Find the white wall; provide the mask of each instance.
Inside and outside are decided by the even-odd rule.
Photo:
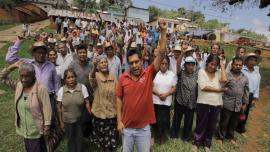
[[[150,11],[141,9],[133,8],[128,8],[127,12],[127,16],[130,17],[135,18],[139,18],[143,20],[144,22],[148,22],[149,20],[149,12]]]

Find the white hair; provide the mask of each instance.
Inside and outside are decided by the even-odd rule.
[[[19,68],[19,73],[22,71],[26,71],[26,72],[31,74],[31,76],[35,77],[35,70],[34,66],[30,63],[22,63]]]

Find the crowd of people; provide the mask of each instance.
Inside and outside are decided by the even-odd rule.
[[[15,89],[15,98],[16,132],[24,138],[26,152],[46,152],[46,138],[53,130],[52,124],[57,124],[63,130],[68,141],[67,148],[69,152],[79,152],[83,150],[82,144],[85,137],[90,142],[96,145],[97,151],[106,152],[115,151],[121,142],[124,152],[132,152],[135,144],[138,152],[149,152],[153,141],[158,144],[164,144],[168,138],[176,139],[180,136],[183,141],[191,141],[193,145],[192,150],[196,152],[199,147],[204,147],[205,151],[210,151],[213,136],[217,134],[217,138],[221,143],[227,139],[233,144],[237,144],[234,134],[236,131],[245,136],[247,122],[250,109],[259,100],[260,79],[259,66],[261,61],[260,50],[250,53],[243,47],[238,47],[235,51],[235,56],[231,60],[225,57],[226,51],[217,44],[212,44],[209,53],[208,48],[202,49],[185,39],[181,39],[178,33],[167,33],[166,23],[162,21],[155,27],[126,20],[121,20],[111,23],[96,21],[88,21],[78,18],[74,22],[70,19],[57,16],[56,20],[57,34],[43,33],[36,35],[34,44],[29,51],[33,58],[31,59],[20,58],[19,53],[24,37],[20,35],[9,48],[6,57],[9,66],[0,71],[0,82],[8,85]],[[10,79],[9,74],[18,68],[19,72],[19,80]],[[184,119],[183,132],[179,134],[182,118]],[[173,108],[173,119],[169,113]],[[196,115],[196,124],[194,124],[194,115]]]

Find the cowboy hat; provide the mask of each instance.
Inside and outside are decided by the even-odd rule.
[[[36,51],[37,48],[42,48],[46,50],[47,53],[48,49],[46,45],[45,46],[44,42],[40,41],[36,41],[38,42],[35,42],[29,51],[31,54],[35,52],[33,51]]]
[[[112,47],[112,44],[109,42],[105,42],[104,48],[105,46],[105,48]]]
[[[248,58],[252,57],[256,57],[254,58],[258,59],[258,56],[254,53],[248,53],[245,57],[245,62]]]
[[[182,50],[181,46],[178,45],[174,47],[173,51],[177,51],[181,52]]]
[[[130,47],[133,48],[137,48],[137,46],[136,42],[132,42]]]
[[[194,51],[194,48],[190,47],[192,46],[187,46],[189,47],[185,50],[185,52]]]
[[[64,37],[62,37],[60,41],[63,42],[67,41],[68,40]]]
[[[97,42],[96,47],[102,47],[102,44],[100,43],[98,43]]]
[[[48,38],[48,43],[56,43],[57,42],[56,39],[52,38]]]

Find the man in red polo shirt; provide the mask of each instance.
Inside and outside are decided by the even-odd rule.
[[[143,62],[141,53],[135,50],[131,50],[127,53],[127,57],[130,71],[125,73],[121,75],[118,85],[117,98],[117,118],[118,124],[117,128],[122,135],[123,143],[123,152],[133,152],[134,143],[136,144],[138,152],[150,152],[150,143],[151,139],[150,124],[154,123],[156,122],[153,103],[152,94],[153,80],[157,71],[159,70],[160,64],[162,59],[165,55],[166,45],[166,30],[167,32],[166,24],[163,20],[159,24],[161,31],[161,37],[159,41],[159,45],[158,54],[153,63],[149,67],[144,70],[143,67]]]

